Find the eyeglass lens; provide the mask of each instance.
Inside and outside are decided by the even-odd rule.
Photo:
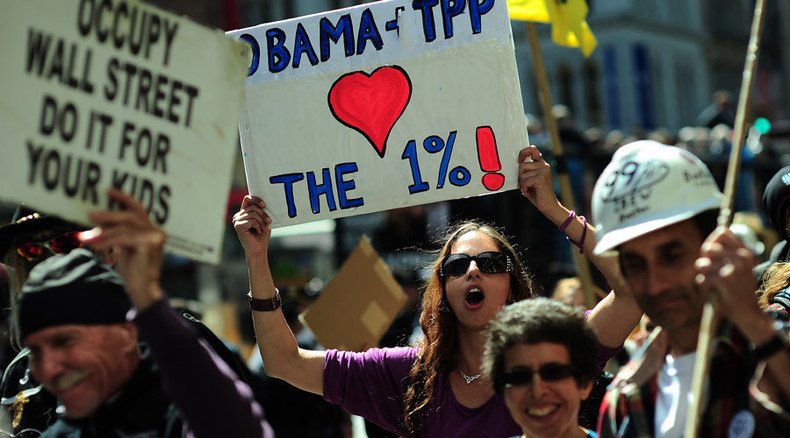
[[[47,250],[53,254],[65,254],[76,248],[80,247],[80,241],[78,237],[78,232],[69,232],[57,236],[47,241],[41,242],[22,242],[17,245],[17,253],[29,261],[33,261],[46,255]]]
[[[472,261],[475,261],[481,272],[490,274],[508,272],[508,256],[504,253],[489,251],[491,252],[483,252],[475,256],[470,256],[466,254],[452,254],[448,256],[443,264],[443,275],[448,276],[455,277],[463,275],[468,269]]]
[[[558,381],[569,377],[573,375],[573,369],[571,365],[561,363],[553,362],[542,365],[537,371],[537,373],[543,381]],[[534,375],[535,371],[531,368],[522,367],[506,372],[503,379],[506,387],[529,385],[533,384]]]

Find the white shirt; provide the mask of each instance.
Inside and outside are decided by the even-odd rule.
[[[683,435],[691,397],[692,378],[695,365],[696,351],[677,357],[668,354],[658,377],[658,396],[656,401],[654,435],[658,437],[669,438],[679,438]]]

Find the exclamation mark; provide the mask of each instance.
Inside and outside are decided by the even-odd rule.
[[[497,171],[502,170],[498,154],[495,137],[492,128],[488,126],[482,126],[477,128],[476,133],[476,137],[480,167],[486,173],[482,178],[482,183],[484,187],[490,191],[495,191],[500,189],[504,184],[505,176]]]

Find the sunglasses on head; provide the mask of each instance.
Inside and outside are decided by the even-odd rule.
[[[21,242],[17,244],[17,253],[22,257],[31,262],[36,261],[54,254],[66,254],[82,245],[78,237],[80,231],[75,231],[58,235],[51,239],[41,242]]]
[[[475,256],[471,256],[466,254],[451,254],[447,255],[441,265],[439,274],[442,278],[463,276],[466,273],[472,261],[475,261],[480,271],[487,274],[513,272],[514,268],[510,257],[506,254],[499,252],[490,251],[483,252]]]
[[[574,375],[574,371],[572,365],[555,362],[543,364],[536,372],[530,368],[523,367],[517,368],[507,372],[503,375],[503,385],[507,388],[517,386],[531,385],[533,382],[535,372],[540,376],[541,380],[549,382],[558,381],[570,377]]]

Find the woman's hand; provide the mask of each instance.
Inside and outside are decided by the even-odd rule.
[[[520,151],[518,159],[519,166],[518,181],[518,186],[522,194],[541,212],[546,215],[553,209],[557,208],[559,204],[554,191],[552,178],[551,167],[543,158],[536,146],[532,145]]]
[[[239,211],[233,217],[233,226],[247,255],[257,255],[266,254],[271,235],[271,219],[264,210],[266,206],[265,202],[259,198],[250,195],[246,195],[243,200]]]

